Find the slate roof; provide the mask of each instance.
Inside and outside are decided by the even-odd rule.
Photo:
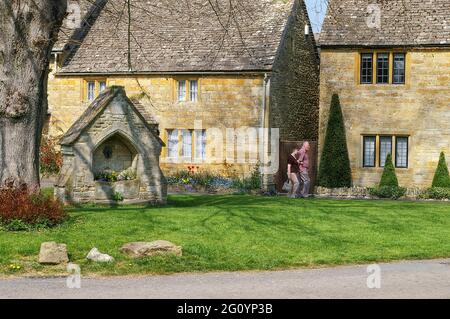
[[[57,42],[53,45],[53,51],[61,51],[67,48],[68,45],[75,45],[80,43],[80,39],[77,33],[83,30],[88,29],[93,21],[91,21],[91,15],[95,13],[95,9],[100,8],[101,4],[104,0],[67,0],[68,7],[67,10],[68,14],[60,29]],[[81,20],[76,21],[77,17]]]
[[[131,0],[131,64],[133,72],[181,72],[204,71],[250,71],[271,69],[289,16],[293,7],[294,0],[194,0],[186,1],[164,0]],[[128,55],[128,18],[125,0],[108,0],[105,6],[78,48],[65,62],[59,73],[122,73],[129,72]]]
[[[366,46],[370,47],[383,46],[450,46],[450,0],[329,0],[329,5],[320,36],[320,47],[331,46]],[[372,23],[367,23],[368,16],[373,16],[373,9],[369,9],[368,5],[378,6],[380,10],[380,27],[376,28]]]
[[[145,111],[141,113],[139,109],[143,110],[145,108],[140,105],[136,106],[132,101],[127,98],[124,88],[120,86],[111,86],[101,93],[78,119],[63,136],[60,141],[60,145],[71,145],[76,142],[78,138],[82,133],[103,111],[116,96],[120,94],[127,100],[129,104],[136,113],[144,122],[149,130],[152,131],[161,144],[164,145],[163,141],[159,138],[158,125],[150,115]]]

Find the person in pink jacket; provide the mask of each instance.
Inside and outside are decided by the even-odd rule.
[[[298,153],[299,155],[298,159],[300,179],[302,183],[302,187],[300,193],[302,197],[310,197],[310,188],[309,165],[309,155],[310,145],[308,142],[304,142],[301,148]]]

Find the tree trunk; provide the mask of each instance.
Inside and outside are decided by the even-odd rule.
[[[30,188],[39,187],[39,149],[42,130],[47,110],[47,80],[51,50],[66,12],[67,0],[0,0],[0,185],[9,180],[14,180],[16,184],[25,182]]]

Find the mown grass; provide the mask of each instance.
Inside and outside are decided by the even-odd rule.
[[[31,232],[8,232],[0,229],[0,274],[54,274],[66,272],[63,266],[41,266],[36,262],[41,242],[55,241],[67,244],[71,261],[80,265],[83,274],[121,275],[132,274],[207,271],[264,270],[407,259],[450,257],[450,207],[449,203],[423,202],[328,200],[317,199],[301,200],[278,197],[274,198],[242,195],[214,196],[179,195],[170,197],[166,207],[123,206],[114,207],[86,206],[69,209],[70,220],[56,228]],[[130,259],[120,253],[119,248],[125,243],[133,241],[150,241],[158,239],[169,240],[183,247],[183,257],[153,257],[138,259]],[[95,264],[84,259],[86,255],[93,246],[117,259],[115,264]],[[20,269],[10,270],[10,264],[19,265]]]

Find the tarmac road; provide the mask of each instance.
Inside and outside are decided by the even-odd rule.
[[[367,265],[350,266],[316,269],[301,269],[281,271],[199,273],[166,275],[96,278],[81,278],[81,288],[67,288],[66,278],[22,278],[0,279],[0,298],[175,298],[179,299],[214,298],[232,299],[237,298],[450,298],[450,259],[433,260],[386,263],[380,264],[368,273]],[[380,288],[367,288],[368,275],[370,277],[369,282],[372,287],[380,283]],[[379,271],[380,277],[375,277],[374,269]]]

